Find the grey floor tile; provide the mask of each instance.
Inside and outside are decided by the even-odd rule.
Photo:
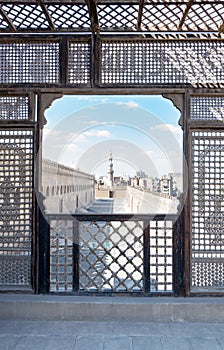
[[[47,321],[42,324],[38,324],[38,327],[33,327],[32,332],[39,335],[60,335],[58,334],[67,335],[81,336],[84,335],[112,335],[112,327],[110,323],[106,322],[89,322],[67,321],[55,321],[51,322]]]
[[[192,350],[192,347],[189,338],[175,337],[164,337],[166,338],[162,338],[161,340],[163,347],[164,350]]]
[[[13,349],[14,350],[44,350],[46,349],[47,337],[39,336],[22,336],[17,343]]]
[[[76,338],[75,347],[74,349],[77,350],[103,350],[103,337],[101,336],[90,336],[86,335],[88,336],[81,336]]]
[[[46,350],[73,350],[75,346],[76,337],[72,336],[63,336],[57,335],[59,336],[51,336],[51,337],[47,339],[46,348]]]
[[[192,338],[193,337],[198,338],[196,337],[214,338],[214,339],[218,336],[219,336],[223,335],[222,328],[219,323],[171,323],[170,326],[171,331],[174,336],[181,337],[188,337]]]
[[[103,350],[132,350],[132,341],[131,337],[125,337],[121,336],[123,337],[105,337],[104,340],[104,345]]]
[[[221,347],[222,350],[224,350],[224,336],[219,336],[221,337],[217,337],[217,341]]]
[[[163,350],[163,346],[160,338],[158,337],[142,337],[138,336],[140,337],[133,337],[133,350]]]
[[[0,322],[0,334],[4,334],[23,335],[31,335],[33,332],[34,324],[36,329],[39,329],[39,323],[34,323],[31,321],[9,321],[5,320]]]
[[[0,350],[9,350],[14,349],[14,348],[16,344],[19,340],[20,338],[19,336],[7,335],[1,335],[0,338]]]
[[[221,346],[216,339],[212,339],[199,337],[197,338],[191,338],[190,341],[193,350],[220,350],[222,349]]]
[[[172,335],[171,332],[170,325],[169,323],[165,323],[133,322],[115,322],[117,323],[112,323],[113,330],[113,334],[118,335],[140,336],[158,336],[156,337],[164,336],[168,336]]]

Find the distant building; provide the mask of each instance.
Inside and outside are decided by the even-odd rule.
[[[170,196],[173,196],[173,178],[170,176],[165,176],[167,175],[163,176],[160,180],[160,193]]]
[[[142,170],[140,170],[136,172],[136,176],[139,178],[146,178],[149,176]]]
[[[158,178],[153,178],[152,184],[153,190],[153,192],[158,193],[160,193],[160,179]]]
[[[114,176],[113,163],[113,159],[111,151],[110,154],[108,166],[108,179],[107,183],[108,187],[113,187],[114,183]]]
[[[177,195],[183,192],[183,173],[170,173],[167,175],[172,176],[175,188],[176,188]]]
[[[145,178],[140,178],[139,181],[139,187],[147,190],[153,192],[153,178],[147,177]]]

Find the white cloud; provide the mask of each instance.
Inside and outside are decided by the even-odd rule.
[[[92,136],[97,137],[111,137],[111,133],[107,130],[94,130],[90,131],[87,131],[83,133],[83,135],[89,137],[89,136],[92,137]]]
[[[88,131],[84,131],[84,132],[79,134],[71,133],[70,132],[69,139],[72,140],[77,144],[79,143],[83,143],[88,142],[88,138],[91,137],[100,137],[109,138],[112,136],[110,132],[107,130],[90,130]]]
[[[120,106],[124,106],[130,109],[134,109],[139,107],[139,104],[133,101],[130,101],[126,103],[124,102],[116,102],[116,105]]]
[[[172,124],[167,124],[161,123],[163,124],[158,124],[152,127],[151,130],[157,130],[164,131],[168,132],[166,131],[171,131],[173,133],[177,135],[181,135],[182,133],[182,131],[180,127]]]
[[[61,135],[61,131],[53,129],[50,129],[46,127],[44,129],[43,135],[43,139],[46,139],[44,138],[51,136],[49,137],[54,138],[56,139]]]
[[[76,97],[78,99],[76,100],[85,101],[96,103],[105,103],[109,102],[109,99],[106,97],[101,96],[97,97],[94,97],[90,95],[83,96],[85,95],[81,95]]]

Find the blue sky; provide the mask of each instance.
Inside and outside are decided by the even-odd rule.
[[[95,175],[98,177],[107,173],[108,156],[111,150],[113,155],[115,176],[135,175],[136,171],[143,170],[150,176],[159,176],[172,172],[182,172],[182,131],[178,123],[180,112],[173,106],[172,102],[160,96],[152,96],[120,95],[113,96],[107,95],[77,95],[75,96],[65,96],[55,101],[45,114],[47,124],[44,129],[43,155],[45,157]]]

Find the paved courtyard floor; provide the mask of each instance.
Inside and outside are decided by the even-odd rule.
[[[176,350],[202,350],[219,350],[224,349],[224,323],[162,323],[140,322],[88,322],[66,321],[16,321],[0,320],[0,350]]]

